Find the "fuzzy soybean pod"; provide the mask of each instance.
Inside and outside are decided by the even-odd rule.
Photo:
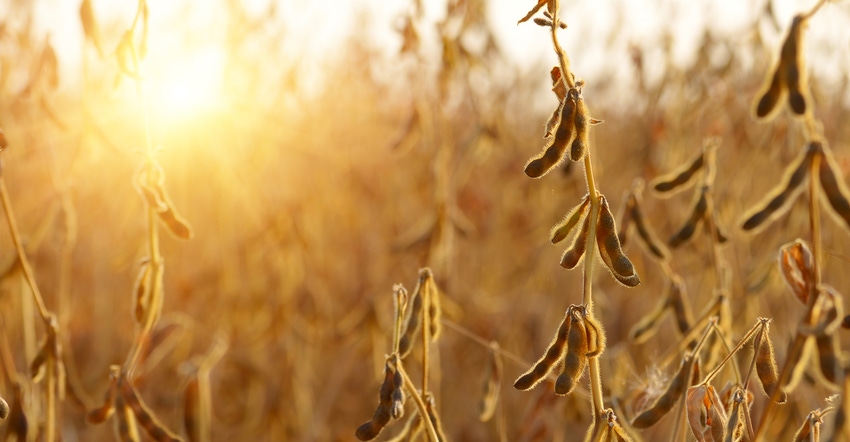
[[[585,216],[580,230],[575,237],[572,245],[563,255],[560,264],[563,267],[567,269],[573,269],[579,264],[584,256],[588,239],[590,222],[591,216]]]
[[[763,329],[757,334],[755,342],[755,352],[756,368],[757,374],[764,390],[768,396],[772,396],[774,390],[779,387],[778,382],[779,381],[778,370],[772,343],[769,337],[769,323],[765,322]],[[777,403],[783,403],[787,401],[787,394],[783,389],[777,399]]]
[[[747,398],[745,391],[739,388],[733,393],[732,402],[732,407],[729,414],[729,419],[726,430],[726,437],[724,442],[737,442],[742,439],[746,430],[746,414],[748,405],[746,400]]]
[[[395,374],[387,363],[385,366],[385,377],[380,389],[379,398],[379,404],[375,411],[371,420],[358,427],[355,433],[356,437],[362,441],[367,441],[376,438],[389,422],[392,416],[393,396],[395,389]]]
[[[543,176],[563,160],[567,149],[575,134],[575,126],[576,104],[577,92],[572,89],[564,101],[560,105],[560,117],[554,137],[545,150],[543,154],[529,161],[525,168],[525,174],[532,178],[538,178]]]
[[[666,390],[656,401],[650,408],[644,411],[636,417],[632,423],[633,426],[641,429],[650,427],[654,425],[665,415],[669,412],[688,387],[694,358],[691,356],[686,356],[682,361],[679,369],[677,373],[672,379]]]
[[[685,243],[693,236],[700,221],[704,219],[707,208],[706,190],[700,191],[696,202],[693,207],[689,218],[680,230],[669,239],[668,243],[671,247],[675,248]]]
[[[779,185],[770,191],[766,197],[759,203],[755,205],[756,209],[745,216],[745,220],[742,226],[743,230],[750,231],[766,224],[766,221],[774,219],[782,214],[790,207],[790,203],[803,187],[802,185],[809,172],[811,162],[817,151],[816,149],[808,148],[787,168]]]
[[[704,162],[704,155],[702,152],[695,158],[686,166],[682,169],[673,172],[669,174],[656,179],[652,185],[654,191],[663,197],[667,197],[679,190],[686,188],[686,184],[690,182],[696,176],[696,172],[703,168]]]
[[[674,313],[679,331],[684,335],[690,331],[693,321],[690,312],[686,303],[686,294],[683,281],[677,276],[675,276],[671,279],[670,284],[669,301]]]
[[[420,277],[411,297],[410,313],[406,322],[405,330],[402,336],[399,340],[399,355],[403,358],[409,354],[412,348],[415,339],[415,335],[418,333],[421,323],[422,310],[427,288],[427,277],[420,272]]]
[[[767,87],[756,104],[755,111],[756,117],[761,118],[765,118],[772,114],[775,109],[777,109],[777,105],[782,97],[785,90],[784,75],[780,65],[772,71],[771,79]]]
[[[589,205],[589,197],[587,194],[582,202],[571,210],[558,225],[552,228],[550,235],[550,239],[553,244],[556,244],[561,241],[564,240],[587,213]]]
[[[802,91],[802,81],[801,81],[803,65],[801,57],[800,47],[802,42],[802,33],[805,20],[801,15],[796,15],[793,19],[789,33],[783,45],[781,52],[780,69],[784,69],[784,77],[789,94],[788,98],[790,106],[793,112],[799,115],[803,115],[806,110],[806,102],[805,97]]]
[[[143,401],[127,379],[119,379],[119,397],[124,399],[126,405],[132,412],[138,425],[146,432],[151,439],[157,442],[181,442],[184,440],[173,433],[160,423],[153,413]]]
[[[519,377],[514,383],[514,387],[519,390],[528,390],[534,387],[545,378],[555,365],[561,358],[566,350],[569,331],[571,327],[572,318],[571,307],[566,313],[564,318],[557,332],[555,337],[548,347],[546,352],[535,364],[532,369]]]
[[[833,388],[837,384],[838,374],[841,369],[841,364],[838,358],[838,350],[833,333],[823,333],[815,336],[815,341],[818,354],[819,364],[821,373],[826,381],[827,380]]]
[[[640,280],[631,261],[626,256],[622,251],[616,228],[615,220],[605,197],[600,195],[600,210],[598,223],[596,231],[596,240],[599,247],[600,255],[607,268],[611,271],[613,277],[619,282],[628,287],[634,287],[640,284]]]
[[[576,106],[574,118],[575,137],[571,145],[570,157],[572,161],[578,162],[582,160],[587,153],[589,141],[589,122],[590,118],[589,111],[582,97],[576,93],[575,96]]]
[[[555,385],[555,393],[559,395],[566,395],[572,392],[584,371],[587,362],[588,344],[588,339],[587,330],[584,324],[584,319],[580,309],[573,309],[571,313],[571,324],[568,335],[568,341],[567,350],[564,359],[564,365],[563,370],[557,379]]]
[[[639,201],[635,197],[635,203],[631,207],[631,218],[639,236],[650,253],[656,258],[660,260],[666,260],[668,256],[668,252],[664,248],[659,242],[649,226],[646,222],[641,209]]]

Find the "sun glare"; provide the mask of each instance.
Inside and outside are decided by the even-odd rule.
[[[165,117],[184,119],[213,110],[222,104],[222,77],[225,64],[225,56],[221,48],[211,47],[204,47],[190,53],[183,53],[172,59],[159,69],[152,79],[152,88],[154,111]]]

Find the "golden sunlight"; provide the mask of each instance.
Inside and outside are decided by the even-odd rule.
[[[206,46],[189,53],[181,53],[157,68],[150,79],[151,104],[155,113],[167,119],[186,119],[209,111],[221,106],[223,73],[225,62],[225,53],[220,47]]]

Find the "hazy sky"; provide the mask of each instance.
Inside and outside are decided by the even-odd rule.
[[[751,38],[753,26],[753,16],[763,10],[766,0],[741,1],[737,0],[579,0],[562,2],[562,19],[569,27],[564,33],[563,43],[583,75],[594,77],[597,70],[628,61],[628,44],[637,44],[647,50],[646,56],[660,55],[661,30],[665,25],[671,27],[676,38],[673,48],[675,54],[684,62],[694,55],[693,46],[700,38],[706,25],[717,35],[730,34],[733,40]],[[310,63],[332,55],[346,35],[365,34],[391,58],[401,43],[394,29],[404,14],[412,8],[412,1],[371,1],[311,2],[287,0],[276,2],[280,24],[289,43],[282,48],[289,56],[302,58]],[[213,44],[222,37],[219,32],[225,0],[210,0],[202,3],[185,0],[149,0],[154,39],[151,43],[151,63],[169,63],[173,53],[157,60],[155,54],[173,51],[172,39],[191,28],[200,41],[208,40]],[[519,64],[530,65],[554,58],[543,29],[530,23],[517,26],[516,22],[534,5],[534,0],[492,0],[489,4],[489,18],[501,46],[509,57]],[[826,5],[812,21],[806,39],[806,54],[813,60],[828,60],[828,63],[814,63],[812,69],[832,80],[849,70],[835,68],[850,65],[850,1]],[[80,2],[72,0],[35,0],[35,25],[49,33],[62,61],[79,60],[82,40],[78,11]],[[767,42],[778,48],[791,17],[797,12],[811,8],[815,0],[773,0],[773,10],[783,28],[777,31],[762,20],[760,25]],[[136,0],[92,0],[97,14],[104,20],[131,21],[136,5]],[[444,14],[445,1],[423,0],[428,21],[439,21]],[[250,12],[259,14],[267,9],[268,0],[251,0],[242,2]],[[369,17],[370,24],[364,28],[360,19]],[[0,15],[9,6],[0,5]]]

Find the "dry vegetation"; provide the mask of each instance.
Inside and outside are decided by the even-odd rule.
[[[389,62],[365,39],[352,38],[322,65],[329,74],[317,88],[300,59],[285,55],[296,37],[274,27],[286,11],[271,5],[259,14],[228,0],[216,40],[225,49],[225,103],[173,122],[151,103],[144,70],[156,37],[157,5],[138,0],[125,20],[98,16],[97,0],[83,0],[76,20],[86,36],[79,59],[70,59],[32,25],[36,10],[26,1],[11,2],[0,28],[0,192],[4,230],[0,229],[0,428],[3,440],[371,440],[592,441],[623,440],[850,440],[847,327],[842,299],[850,290],[850,245],[848,77],[825,90],[807,54],[806,33],[826,13],[850,17],[847,1],[805,4],[794,18],[778,18],[768,3],[746,36],[705,34],[685,67],[664,47],[659,59],[648,45],[633,41],[625,67],[631,88],[626,98],[609,82],[621,77],[584,78],[582,64],[571,62],[573,4],[547,0],[522,5],[519,26],[538,29],[540,45],[555,49],[548,66],[515,66],[500,49],[484,0],[449,0],[440,22],[429,21],[419,0],[396,23],[402,44]],[[765,43],[764,31],[772,29],[779,44]]]

